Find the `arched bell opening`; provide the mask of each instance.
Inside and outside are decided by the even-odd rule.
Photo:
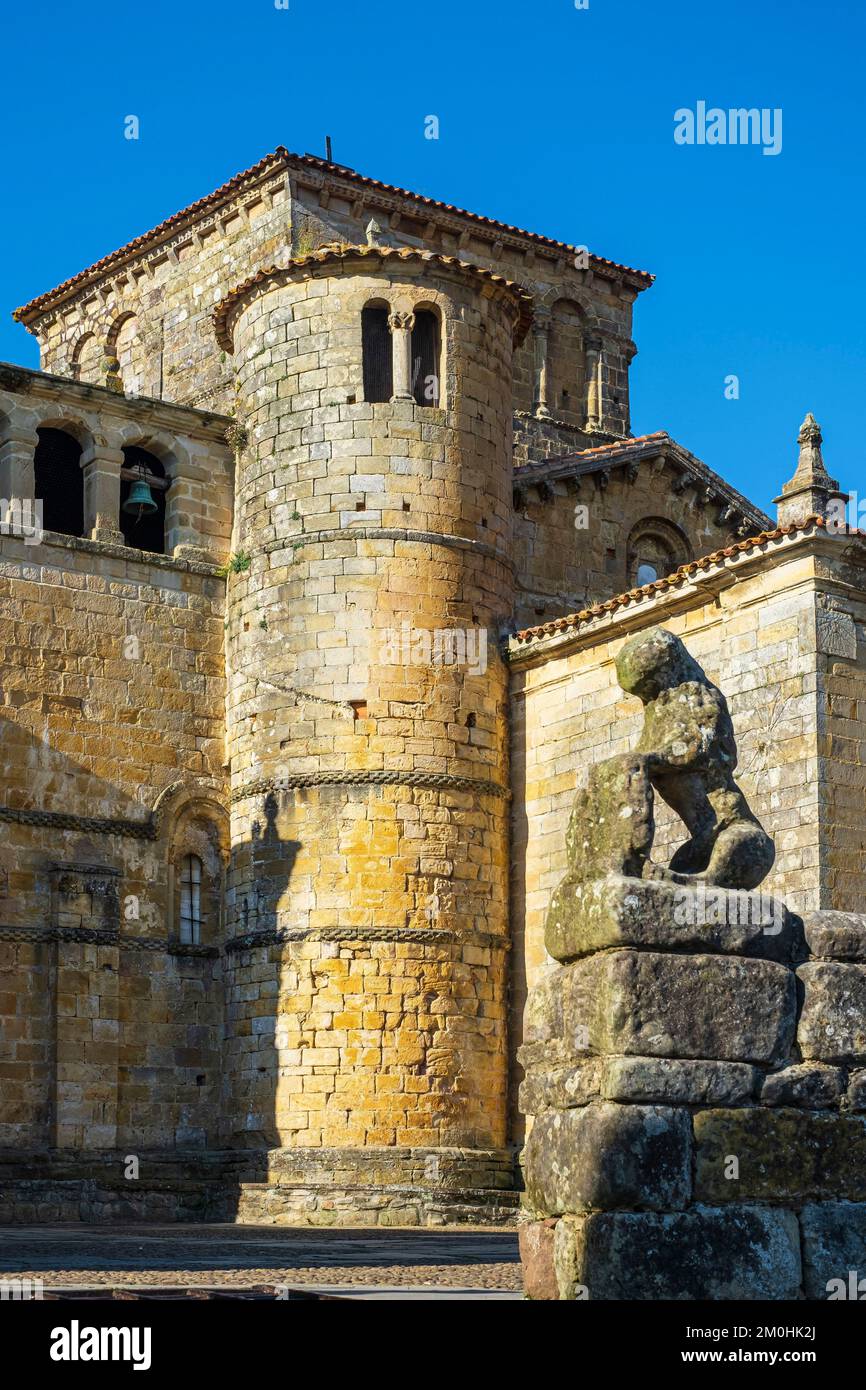
[[[129,446],[123,449],[124,464],[121,473],[120,516],[119,523],[126,545],[153,553],[165,554],[165,527],[166,495],[169,484],[164,464],[153,454],[138,446]]]
[[[34,455],[35,495],[42,503],[42,526],[44,530],[76,537],[84,536],[84,483],[81,465],[82,445],[73,435],[62,429],[43,426],[37,430],[38,441]]]

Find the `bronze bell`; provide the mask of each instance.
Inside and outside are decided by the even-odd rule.
[[[151,491],[144,468],[140,466],[139,471],[139,478],[133,483],[121,509],[126,514],[135,515],[138,521],[144,515],[150,515],[156,512],[158,508]]]

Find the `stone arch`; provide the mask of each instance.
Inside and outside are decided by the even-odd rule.
[[[407,285],[396,281],[391,286],[392,311],[398,314],[408,314],[415,317],[411,332],[410,362],[410,379],[414,379],[416,388],[412,393],[417,404],[425,406],[443,406],[450,393],[446,383],[449,359],[449,330],[454,309],[449,299],[438,290],[428,285]],[[422,335],[425,315],[436,321],[428,340],[428,352],[425,351]],[[435,399],[425,396],[425,381],[430,376],[436,377]],[[425,357],[438,359],[438,370],[426,371],[424,364]],[[416,379],[415,359],[421,359]]]
[[[443,403],[444,391],[444,369],[443,358],[444,348],[443,315],[440,306],[428,297],[417,301],[414,305],[413,310],[415,320],[411,339],[413,392],[417,405],[438,407]]]
[[[118,523],[126,544],[131,547],[158,554],[165,554],[166,534],[166,498],[168,482],[165,465],[155,454],[139,446],[131,445],[123,448]],[[141,506],[135,509],[134,500],[130,502],[131,510],[126,506],[134,487],[144,481],[150,489],[149,511],[145,512]],[[150,504],[155,504],[155,512]]]
[[[691,558],[691,549],[687,538],[682,530],[668,519],[661,517],[647,517],[634,525],[628,537],[626,562],[629,587],[638,587],[669,575]]]
[[[555,417],[579,425],[584,424],[585,372],[585,319],[584,310],[577,300],[562,297],[550,306],[550,320],[548,354],[548,373],[549,377],[548,398],[550,412]]]
[[[221,795],[212,784],[202,781],[172,783],[157,799],[153,812],[165,850],[167,869],[166,929],[169,940],[180,940],[180,888],[181,868],[185,858],[192,855],[201,862],[203,872],[201,890],[202,922],[201,945],[213,947],[222,943],[225,927],[225,882],[230,850],[229,814]]]
[[[34,493],[41,506],[41,524],[44,530],[75,537],[83,537],[85,525],[84,506],[84,481],[81,463],[82,447],[77,438],[67,430],[51,425],[40,425],[37,430],[37,442],[34,453]]]
[[[189,454],[185,445],[179,440],[163,431],[147,432],[134,422],[122,427],[117,433],[117,447],[121,449],[133,447],[141,448],[154,455],[164,466],[167,478],[171,480],[189,463]]]
[[[393,392],[393,371],[391,333],[388,321],[391,307],[387,299],[378,294],[366,302],[361,309],[363,400],[373,403],[389,402]]]
[[[78,339],[72,350],[70,361],[71,373],[74,380],[98,385],[104,382],[104,370],[103,366],[104,350],[95,332],[87,329]]]
[[[76,440],[83,453],[93,448],[95,440],[92,430],[86,419],[79,414],[52,406],[42,413],[38,413],[33,425],[35,430],[50,429],[64,432]]]
[[[140,322],[137,314],[132,311],[127,311],[119,315],[111,325],[106,342],[106,356],[116,362],[116,368],[124,393],[133,396],[142,394],[144,380]]]

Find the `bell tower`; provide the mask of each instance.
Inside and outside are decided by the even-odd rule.
[[[487,1204],[512,1183],[506,1140],[506,993],[509,790],[505,670],[498,643],[513,606],[511,443],[512,352],[530,325],[529,296],[501,277],[443,255],[371,245],[328,248],[252,277],[218,305],[215,331],[236,369],[239,438],[234,549],[228,588],[227,654],[233,862],[229,909],[226,1143],[267,1150],[276,1212],[291,1219],[301,1186],[307,1220],[334,1200],[358,1219],[396,1221],[408,1203],[420,1219],[444,1203]]]

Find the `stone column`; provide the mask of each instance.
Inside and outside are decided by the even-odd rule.
[[[0,446],[0,497],[8,502],[14,499],[23,500],[33,499],[35,495],[35,473],[34,458],[38,437],[35,431],[19,430],[19,432],[8,438]]]
[[[548,354],[550,321],[548,317],[539,319],[537,316],[533,326],[533,333],[535,353],[535,372],[533,409],[536,416],[540,418],[547,418],[551,415],[548,399]]]
[[[412,389],[411,338],[415,317],[412,312],[392,312],[389,316],[389,324],[392,334],[393,372],[393,389],[392,402],[414,400]]]
[[[600,339],[588,339],[586,343],[586,430],[591,431],[601,429],[601,387],[600,378],[602,345]]]
[[[120,475],[124,460],[122,451],[95,444],[83,453],[81,463],[84,473],[84,488],[85,536],[94,540],[117,544],[125,544],[119,523],[120,509]]]

